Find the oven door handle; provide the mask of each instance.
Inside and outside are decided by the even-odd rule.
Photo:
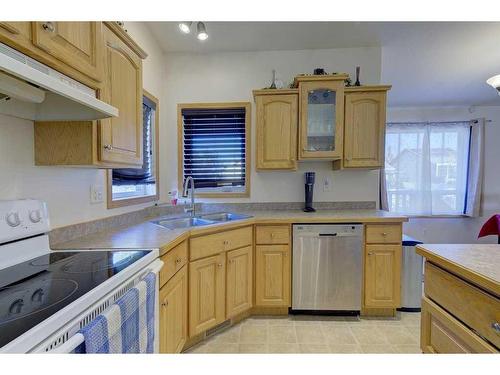
[[[83,334],[79,333],[76,333],[76,334],[69,338],[66,342],[59,346],[47,352],[47,353],[52,354],[57,354],[70,353],[74,350],[81,344],[85,341]]]

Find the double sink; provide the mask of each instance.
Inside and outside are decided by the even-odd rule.
[[[231,213],[225,212],[219,213],[209,213],[200,215],[193,217],[171,218],[160,219],[151,221],[152,223],[163,227],[171,230],[202,226],[219,223],[240,220],[246,219],[252,217],[248,215]]]

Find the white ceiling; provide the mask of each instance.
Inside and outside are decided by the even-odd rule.
[[[192,35],[181,34],[176,22],[150,22],[149,27],[165,52],[205,53],[239,51],[319,49],[378,46],[382,48],[382,83],[391,83],[393,87],[389,99],[390,106],[441,106],[464,105],[500,105],[500,99],[494,89],[484,83],[491,75],[500,74],[500,22],[439,22],[435,23],[425,22],[362,22],[206,22],[209,39],[201,43]]]

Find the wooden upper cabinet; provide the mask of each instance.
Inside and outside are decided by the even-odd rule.
[[[277,169],[294,170],[297,168],[297,132],[298,110],[298,97],[297,90],[256,90],[254,93],[256,105],[257,157],[257,170],[273,170]]]
[[[226,300],[226,318],[230,318],[250,309],[252,307],[253,275],[252,247],[248,246],[240,249],[229,251],[227,254],[227,277]]]
[[[299,134],[299,159],[333,160],[342,158],[343,131],[344,121],[344,82],[348,75],[337,75],[313,76],[300,76],[295,78],[295,82],[298,86],[299,90],[300,106],[299,111],[300,115]]]
[[[382,168],[384,164],[386,115],[386,95],[391,86],[370,86],[364,87],[362,86],[358,88],[346,88],[345,99],[344,154],[343,168],[366,168],[371,169]]]
[[[365,267],[364,306],[368,308],[397,308],[400,304],[400,288],[401,266],[402,248],[400,244],[382,245],[370,245],[365,246]]]
[[[71,66],[81,72],[97,81],[101,81],[103,72],[103,66],[102,55],[103,51],[102,38],[102,22],[59,22],[47,21],[45,22],[33,22],[33,44],[57,59]]]
[[[183,266],[159,291],[160,312],[160,353],[177,353],[181,352],[188,336],[187,330],[188,326],[188,277],[187,266]]]
[[[100,99],[119,109],[119,116],[117,117],[100,121],[99,153],[101,162],[116,163],[122,163],[128,165],[142,165],[142,61],[140,57],[110,29],[104,26],[105,62],[105,80],[101,92]]]

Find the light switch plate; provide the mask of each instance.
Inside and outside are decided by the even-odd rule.
[[[332,181],[331,177],[324,177],[323,180],[323,191],[326,192],[331,192],[332,190]]]
[[[104,201],[103,192],[103,186],[101,185],[91,185],[90,190],[90,203],[92,204],[96,204],[101,203]]]

